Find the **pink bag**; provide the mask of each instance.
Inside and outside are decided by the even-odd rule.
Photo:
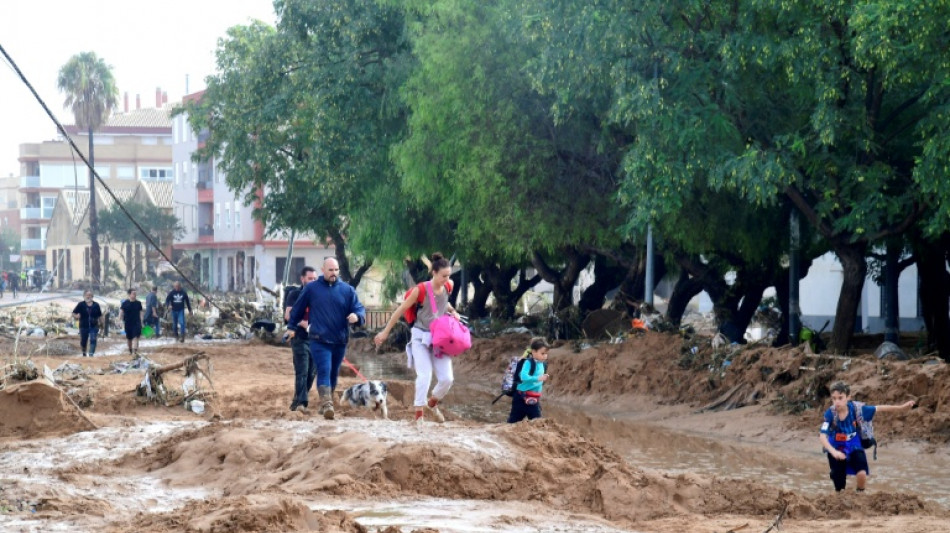
[[[434,294],[431,281],[426,282],[426,288],[433,314],[435,318],[430,325],[431,338],[435,357],[442,357],[443,355],[456,356],[471,348],[471,337],[469,329],[452,315],[447,313],[439,317],[434,298]]]

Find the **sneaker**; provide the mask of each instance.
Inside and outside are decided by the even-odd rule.
[[[427,403],[427,408],[431,411],[437,422],[444,423],[445,419],[438,406],[439,400],[434,397],[430,397]]]
[[[421,425],[424,421],[424,413],[422,409],[417,409],[415,412],[415,416],[413,422],[417,425]]]
[[[84,351],[82,354],[82,357],[86,357],[87,355]]]
[[[290,411],[296,411],[299,404],[295,403],[297,402],[292,402],[290,405]]]

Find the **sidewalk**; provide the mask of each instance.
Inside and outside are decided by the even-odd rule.
[[[51,300],[64,299],[75,299],[78,303],[82,298],[82,291],[45,292],[41,293],[35,292],[28,292],[18,291],[16,298],[13,298],[12,292],[8,291],[4,291],[3,296],[0,300],[0,308],[17,306],[28,305],[34,302],[43,302]]]

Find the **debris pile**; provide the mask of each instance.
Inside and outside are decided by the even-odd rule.
[[[141,383],[136,389],[136,396],[146,401],[165,406],[183,404],[188,407],[197,401],[203,411],[204,403],[213,396],[213,384],[211,378],[211,368],[210,359],[205,352],[197,352],[178,363],[162,366],[153,365],[149,367]],[[166,374],[184,368],[185,377],[180,387],[168,387],[165,383]],[[201,368],[198,361],[205,361],[205,368]],[[204,382],[207,382],[207,386],[211,390],[206,390]]]

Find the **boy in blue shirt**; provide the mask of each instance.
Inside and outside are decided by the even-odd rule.
[[[827,455],[831,470],[830,475],[837,492],[845,489],[847,475],[856,475],[857,492],[864,492],[869,469],[866,456],[861,441],[861,437],[856,418],[869,424],[877,412],[905,411],[911,409],[915,403],[912,399],[898,406],[888,405],[871,406],[867,405],[858,406],[850,401],[850,388],[844,381],[832,384],[831,391],[832,407],[825,411],[823,424],[820,429],[819,439]],[[858,418],[857,410],[860,406],[861,412]]]
[[[532,419],[541,418],[541,411],[540,400],[543,384],[549,377],[546,372],[549,344],[542,338],[534,338],[529,346],[530,353],[526,359],[519,365],[519,369],[515,378],[516,385],[512,398],[512,405],[508,423],[517,423],[525,418]]]

